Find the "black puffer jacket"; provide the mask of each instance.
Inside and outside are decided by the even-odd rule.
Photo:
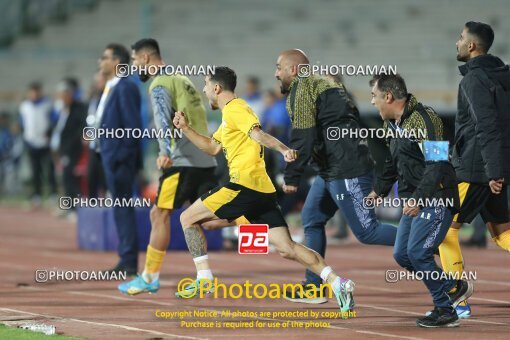
[[[452,163],[455,168],[459,182],[486,183],[492,179],[505,178],[506,182],[510,181],[510,68],[497,57],[490,55],[482,55],[472,59],[458,68],[464,77],[459,85],[458,96],[458,111],[455,124],[455,139],[452,154]]]

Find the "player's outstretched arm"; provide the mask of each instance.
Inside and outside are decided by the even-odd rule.
[[[259,127],[254,127],[249,136],[254,140],[265,147],[269,148],[281,153],[283,155],[286,162],[292,162],[296,160],[298,156],[297,154],[297,150],[293,150],[289,148],[274,137],[262,131]]]
[[[175,116],[173,120],[174,127],[181,129],[188,139],[201,150],[206,153],[213,156],[217,154],[221,151],[221,145],[215,142],[212,138],[202,135],[198,133],[190,127],[184,113],[179,111],[175,113]]]

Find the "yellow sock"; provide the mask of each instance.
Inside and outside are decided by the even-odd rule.
[[[154,248],[149,245],[148,246],[146,254],[146,259],[144,272],[148,273],[149,274],[159,273],[163,262],[164,257],[166,253],[165,251],[161,251]]]
[[[462,273],[464,269],[463,259],[460,247],[458,235],[459,229],[450,228],[447,233],[445,238],[439,247],[440,259],[442,264],[443,270],[448,273],[456,273],[460,279]],[[454,288],[452,292],[456,289]]]
[[[508,230],[493,238],[494,241],[497,245],[505,250],[510,251],[510,230]]]

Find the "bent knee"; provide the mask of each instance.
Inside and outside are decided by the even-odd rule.
[[[370,245],[377,244],[376,238],[374,234],[376,233],[375,229],[374,228],[371,232],[367,232],[363,234],[357,235],[355,233],[355,235],[359,242],[363,244]]]
[[[393,256],[395,260],[400,266],[404,267],[408,266],[410,262],[407,252],[403,251],[395,251],[393,254]]]
[[[187,209],[183,211],[180,216],[180,222],[183,229],[187,228],[192,226],[193,222],[192,224],[190,213],[188,211],[188,209]]]

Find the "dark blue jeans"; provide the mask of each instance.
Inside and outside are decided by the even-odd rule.
[[[451,308],[451,303],[446,293],[455,286],[456,282],[453,280],[433,280],[432,278],[440,278],[443,270],[437,266],[434,257],[434,249],[438,247],[444,239],[452,221],[452,215],[448,209],[443,207],[430,207],[421,209],[417,216],[413,217],[403,215],[398,228],[397,237],[394,248],[394,257],[398,264],[412,272],[419,271],[423,272],[423,281],[431,294],[435,307],[447,308]]]
[[[326,243],[325,224],[335,213],[339,208],[353,233],[360,242],[366,244],[394,246],[397,230],[395,226],[387,224],[381,224],[377,219],[374,209],[367,209],[363,207],[363,200],[373,189],[373,172],[350,179],[339,179],[331,181],[325,181],[322,177],[317,176],[307,196],[302,212],[302,218],[304,227],[305,241],[306,246],[318,252],[321,256],[325,258]],[[306,274],[306,284],[320,285],[322,281],[320,277],[307,269]]]

